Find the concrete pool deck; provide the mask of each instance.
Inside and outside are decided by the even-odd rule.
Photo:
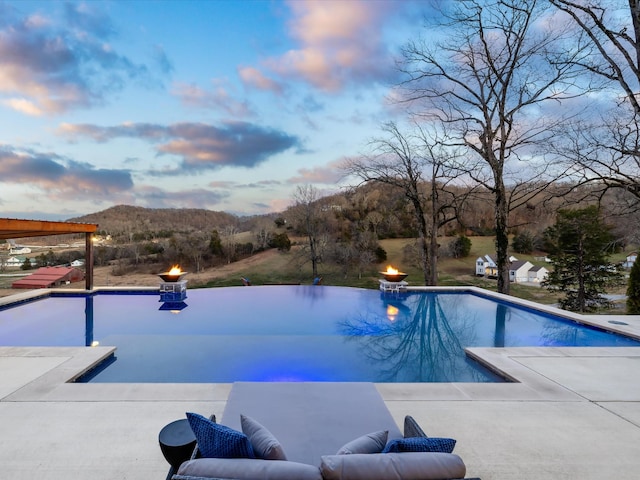
[[[459,440],[455,450],[467,464],[467,475],[489,480],[589,479],[598,480],[633,478],[640,469],[640,347],[527,347],[523,348],[469,348],[468,354],[516,381],[512,383],[375,384],[399,426],[406,414],[412,415],[430,436],[450,436]],[[67,383],[111,353],[112,347],[0,347],[0,479],[92,480],[137,479],[165,479],[168,467],[158,447],[158,433],[165,424],[184,416],[186,411],[221,416],[232,384],[81,384]],[[579,319],[640,338],[640,316],[583,316]]]
[[[455,451],[465,460],[468,476],[480,476],[483,480],[540,479],[609,479],[632,478],[640,468],[640,348],[477,348],[471,353],[487,362],[495,362],[519,383],[489,384],[453,383],[431,384],[375,384],[399,426],[405,414],[413,415],[430,436],[453,436],[459,441]],[[221,416],[232,384],[74,384],[67,381],[111,351],[110,347],[2,347],[0,353],[0,478],[62,480],[87,479],[163,479],[168,468],[158,446],[158,432],[166,424],[190,411]]]

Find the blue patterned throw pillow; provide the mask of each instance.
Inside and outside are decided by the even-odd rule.
[[[241,432],[234,430],[230,428],[216,423],[199,414],[187,412],[186,415],[197,441],[198,447],[203,458],[255,458],[253,450],[247,436]]]
[[[456,443],[456,440],[449,438],[427,437],[411,437],[389,441],[382,453],[418,452],[435,452],[452,453]]]

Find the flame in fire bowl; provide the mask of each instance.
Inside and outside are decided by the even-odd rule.
[[[165,272],[158,274],[164,282],[176,282],[181,280],[189,272],[184,272],[178,267],[176,266],[171,268],[168,272]]]
[[[391,282],[400,282],[404,280],[408,275],[408,274],[399,271],[393,267],[389,266],[386,271],[379,272],[384,276],[386,281]]]

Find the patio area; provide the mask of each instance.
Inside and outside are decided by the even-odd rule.
[[[519,382],[504,384],[375,384],[399,426],[405,414],[413,415],[430,436],[452,436],[458,440],[456,451],[467,464],[467,476],[480,476],[483,480],[540,479],[611,479],[628,478],[640,469],[640,349],[632,348],[523,348],[505,349],[477,348],[469,353],[479,359],[496,365]],[[5,347],[0,349],[0,461],[3,466],[2,478],[62,480],[87,479],[164,479],[168,468],[158,446],[158,432],[166,423],[184,416],[186,411],[222,414],[232,384],[75,384],[66,382],[110,352],[110,347],[87,348],[67,347]]]

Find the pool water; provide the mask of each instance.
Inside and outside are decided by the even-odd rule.
[[[472,346],[499,347],[532,346],[640,346],[640,342],[520,307],[467,293],[417,293],[390,294],[372,290],[323,286],[262,286],[189,290],[183,304],[160,303],[158,294],[110,294],[54,296],[0,311],[0,346],[79,346],[96,344],[117,347],[114,360],[85,380],[93,382],[201,382],[223,383],[238,381],[360,381],[383,382],[491,382],[503,381],[464,355],[464,348]]]

